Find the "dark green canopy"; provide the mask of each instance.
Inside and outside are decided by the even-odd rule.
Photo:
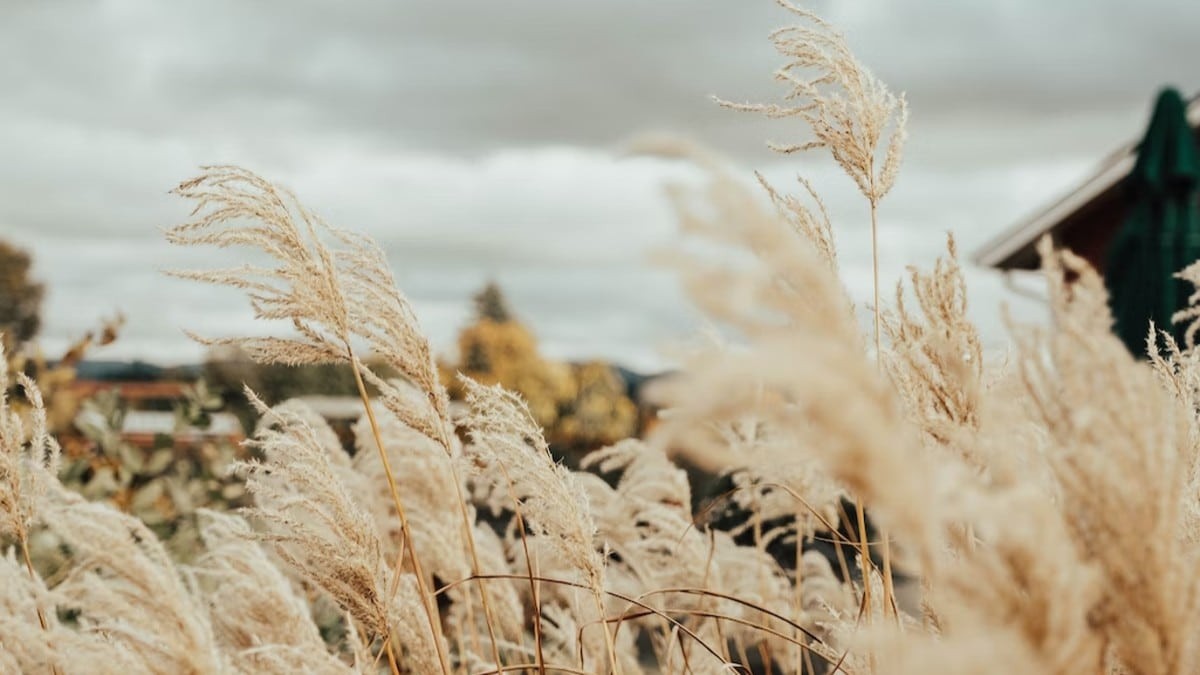
[[[1149,321],[1164,330],[1169,330],[1182,342],[1183,327],[1173,327],[1170,316],[1184,307],[1191,290],[1190,284],[1174,278],[1175,273],[1200,258],[1200,152],[1186,118],[1186,105],[1177,90],[1167,88],[1159,94],[1149,127],[1138,149],[1136,164],[1126,181],[1131,214],[1117,233],[1109,250],[1105,276],[1116,325],[1114,329],[1134,355],[1145,356]]]

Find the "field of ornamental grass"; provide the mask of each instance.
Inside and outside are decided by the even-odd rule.
[[[1053,320],[1048,328],[1009,322],[1014,346],[1005,360],[985,361],[951,238],[944,256],[896,284],[875,278],[874,324],[863,331],[840,279],[831,225],[815,185],[780,186],[737,174],[704,149],[674,145],[656,149],[705,172],[704,188],[672,192],[681,224],[681,248],[667,259],[695,303],[731,339],[700,342],[664,390],[666,408],[652,434],[597,450],[574,472],[556,463],[523,400],[506,390],[465,380],[467,412],[450,407],[430,346],[380,250],[370,239],[327,224],[284,189],[240,167],[208,167],[173,191],[194,208],[189,221],[166,232],[177,245],[218,247],[226,268],[174,272],[181,277],[242,289],[259,318],[290,321],[292,331],[276,337],[194,337],[207,344],[237,346],[261,362],[352,366],[364,407],[350,454],[320,417],[296,401],[265,407],[246,459],[231,466],[252,499],[247,510],[199,513],[200,554],[177,560],[145,523],[107,504],[87,501],[58,482],[59,446],[46,429],[39,389],[29,380],[0,384],[16,393],[0,407],[0,673],[373,673],[614,673],[1080,674],[1179,675],[1200,671],[1200,491],[1200,350],[1154,337],[1149,361],[1136,361],[1113,334],[1103,283],[1079,258],[1043,243],[1042,264]],[[869,206],[871,223],[846,223],[846,236],[871,237],[901,167],[907,105],[857,61],[836,29],[786,3],[795,24],[770,36],[786,63],[774,75],[787,90],[781,104],[718,103],[778,119],[800,139],[778,151],[830,154]],[[672,460],[680,452],[713,457],[737,469],[723,501],[746,516],[733,528],[711,528],[709,513],[693,513],[688,476]],[[64,560],[53,570],[39,569],[29,552],[34,541],[52,541]],[[689,241],[741,254],[702,256]],[[334,615],[334,629],[318,628],[315,615]]]

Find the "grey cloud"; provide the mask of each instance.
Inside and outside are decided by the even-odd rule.
[[[1138,3],[1103,0],[1096,2],[929,3],[910,0],[873,5],[869,10],[856,12],[848,28],[863,33],[855,42],[863,58],[897,86],[907,88],[936,100],[959,100],[965,105],[1018,112],[1051,113],[1074,109],[1123,108],[1142,101],[1149,87],[1168,80],[1193,89],[1200,84],[1194,65],[1200,50],[1194,38],[1194,28],[1200,21],[1200,5],[1166,0]]]
[[[73,120],[84,114],[94,125],[168,137],[183,135],[217,144],[222,138],[250,146],[286,142],[297,133],[365,140],[384,148],[437,150],[476,154],[514,143],[614,143],[632,130],[664,127],[697,135],[738,153],[748,153],[771,127],[713,108],[706,95],[761,99],[774,93],[768,71],[779,63],[764,35],[789,16],[770,2],[613,0],[593,3],[518,0],[504,3],[359,2],[331,12],[324,3],[248,3],[226,0],[206,3],[38,4],[8,10],[0,32],[0,77],[15,96],[8,105],[46,119]],[[1200,83],[1193,65],[1200,56],[1193,29],[1200,24],[1200,5],[1169,0],[1080,2],[936,3],[905,0],[886,3],[827,3],[827,12],[845,28],[866,62],[909,96],[930,126],[954,115],[975,114],[996,121],[1101,111],[1120,117],[1141,108],[1154,85],[1168,80],[1194,90]]]
[[[474,185],[482,193],[460,210],[440,213],[441,203],[397,196],[409,234],[390,232],[387,223],[398,214],[389,199],[365,200],[353,174],[342,184],[321,176],[296,176],[302,196],[311,192],[321,211],[341,225],[365,228],[379,236],[397,273],[398,284],[413,301],[422,324],[442,353],[453,349],[455,332],[469,319],[469,296],[489,279],[500,281],[519,314],[533,327],[549,353],[565,357],[607,356],[646,367],[664,363],[656,350],[691,333],[700,322],[672,275],[647,263],[648,252],[677,244],[673,220],[659,189],[664,181],[688,177],[668,164],[637,164],[632,172],[621,162],[594,152],[558,150],[573,157],[554,188],[551,203],[490,189],[539,172],[540,152],[502,161],[502,169],[467,163],[454,171],[430,170],[425,190],[451,192],[460,184]],[[100,317],[119,309],[129,316],[127,332],[111,353],[174,360],[193,358],[201,352],[181,337],[184,328],[215,335],[257,333],[269,328],[254,323],[244,300],[233,292],[160,276],[161,268],[226,266],[235,252],[170,247],[151,230],[141,234],[37,236],[0,227],[0,234],[35,247],[38,273],[49,283],[46,333],[61,343],[96,325]],[[886,293],[910,264],[927,264],[943,249],[945,230],[956,229],[966,249],[990,231],[958,221],[958,215],[1009,209],[1055,190],[1055,177],[1070,172],[1053,165],[1041,169],[983,170],[957,178],[964,189],[950,199],[941,192],[949,174],[911,171],[885,204],[881,224],[881,275]],[[869,232],[865,212],[847,180],[826,168],[813,171],[835,217],[843,275],[852,296],[864,308],[872,298]],[[969,270],[973,310],[990,345],[1004,344],[996,302],[1011,297],[989,273]],[[602,215],[572,209],[572,200],[600,199]],[[769,168],[768,176],[782,186],[791,169],[782,165]],[[1024,302],[1019,313],[1035,318],[1037,307]],[[503,212],[502,226],[489,227],[487,218]]]
[[[665,162],[616,159],[609,149],[642,130],[665,130],[714,144],[748,169],[763,168],[779,183],[798,171],[815,178],[835,213],[844,268],[856,299],[870,297],[864,212],[849,182],[813,158],[776,159],[763,150],[763,138],[789,140],[793,125],[720,110],[707,96],[773,101],[779,92],[769,74],[780,63],[765,35],[789,16],[768,0],[689,0],[577,2],[518,0],[503,3],[375,0],[331,6],[313,1],[169,3],[135,0],[119,3],[66,2],[4,3],[0,9],[0,234],[35,248],[39,273],[50,283],[47,336],[62,342],[117,306],[131,314],[124,349],[159,356],[192,354],[178,337],[180,326],[235,331],[252,329],[244,304],[229,296],[159,278],[158,266],[221,264],[207,253],[180,253],[162,244],[156,228],[181,220],[186,210],[165,191],[202,163],[237,162],[284,181],[335,224],[371,232],[382,242],[435,341],[448,346],[467,312],[466,299],[489,276],[503,281],[551,351],[585,354],[593,349],[647,361],[654,344],[687,331],[694,319],[678,293],[644,263],[646,250],[671,242],[674,227],[660,185],[688,174]],[[908,93],[914,117],[905,170],[882,212],[883,272],[888,281],[940,251],[949,228],[967,251],[1051,197],[1112,147],[1141,130],[1153,88],[1165,81],[1200,89],[1200,44],[1194,38],[1200,4],[1169,0],[977,3],[845,1],[818,4],[883,78]],[[1009,295],[991,274],[970,271],[976,311],[990,340],[1003,340],[995,305]],[[1033,318],[1038,308],[1023,302],[1018,309]]]

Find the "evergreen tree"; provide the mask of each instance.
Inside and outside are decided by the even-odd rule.
[[[504,323],[512,320],[512,315],[505,297],[499,286],[494,282],[489,282],[482,290],[475,295],[473,299],[478,319],[485,319],[500,323]]]

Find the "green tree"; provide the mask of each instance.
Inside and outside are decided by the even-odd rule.
[[[27,252],[0,240],[0,330],[3,334],[3,345],[6,352],[12,353],[21,345],[34,337],[40,328],[40,311],[44,290],[43,285],[30,278],[31,258]]]

